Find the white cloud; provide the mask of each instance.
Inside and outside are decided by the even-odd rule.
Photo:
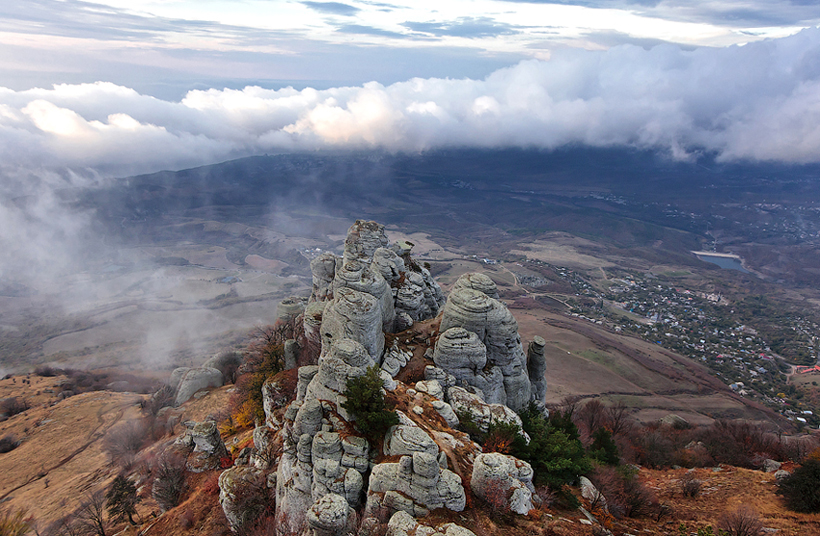
[[[820,32],[813,28],[790,37],[721,49],[701,48],[689,52],[668,44],[648,50],[627,45],[600,52],[561,50],[548,61],[529,60],[495,72],[483,80],[415,79],[386,86],[377,83],[323,90],[262,89],[190,91],[181,102],[163,101],[114,84],[57,85],[53,88],[22,91],[0,90],[0,159],[7,168],[67,168],[119,175],[204,164],[255,153],[318,148],[415,151],[452,146],[498,147],[527,146],[550,149],[571,143],[598,146],[631,146],[666,151],[679,157],[701,150],[717,152],[721,158],[807,162],[820,159]]]

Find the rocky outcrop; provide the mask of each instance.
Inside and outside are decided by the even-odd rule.
[[[323,254],[312,261],[313,289],[304,317],[305,337],[315,344],[317,323],[321,325],[321,337],[325,342],[328,336],[338,339],[341,335],[362,342],[375,360],[380,361],[384,349],[382,331],[391,332],[408,328],[415,322],[436,316],[445,300],[443,293],[426,268],[417,265],[409,256],[409,247],[387,249],[388,242],[383,226],[374,222],[358,220],[349,228],[342,260],[330,254]],[[327,306],[322,310],[311,304],[327,302]]]
[[[215,421],[194,422],[190,421],[185,423],[186,429],[185,433],[176,440],[175,444],[184,448],[191,453],[188,457],[187,462],[188,469],[193,472],[200,472],[220,468],[222,459],[228,457],[228,453],[220,434]]]
[[[515,513],[526,515],[533,507],[532,499],[535,490],[532,483],[533,471],[529,464],[513,457],[499,453],[487,453],[478,455],[474,461],[471,482],[471,489],[476,496],[497,508],[503,508]]]
[[[466,497],[460,477],[454,473],[440,467],[436,456],[427,452],[415,452],[411,455],[402,456],[398,463],[383,463],[375,466],[370,476],[365,513],[365,517],[381,517],[385,514],[390,515],[397,511],[403,511],[413,516],[422,517],[426,515],[432,510],[444,507],[457,512],[462,511],[466,504]]]
[[[277,469],[276,492],[276,520],[281,533],[300,532],[306,528],[305,512],[317,501],[329,494],[335,494],[344,498],[350,507],[359,506],[365,485],[365,476],[370,468],[369,445],[365,439],[350,434],[349,418],[340,406],[348,379],[362,375],[375,363],[362,345],[350,339],[343,339],[334,342],[326,356],[321,359],[319,366],[300,367],[297,401],[291,404],[285,413],[283,453]]]
[[[280,301],[277,308],[277,313],[278,319],[284,322],[289,322],[293,320],[303,313],[305,309],[307,300],[304,298],[295,296],[291,296]]]
[[[205,367],[189,368],[178,375],[179,381],[176,391],[175,401],[176,405],[180,405],[186,402],[197,392],[203,389],[217,387],[221,387],[224,383],[224,378],[222,372],[214,368]],[[175,381],[173,372],[171,380]]]
[[[528,349],[527,358],[527,366],[529,378],[531,386],[531,399],[537,404],[543,404],[547,393],[546,368],[546,361],[544,353],[544,349],[546,345],[546,341],[541,336],[535,336]]]
[[[312,283],[313,281],[312,292],[308,302],[323,302],[333,299],[332,287],[332,283],[336,270],[336,266],[340,259],[331,253],[323,253],[311,261]]]
[[[384,339],[381,303],[372,295],[345,287],[336,290],[335,299],[325,308],[321,328],[323,353],[332,346],[333,342],[345,339],[351,339],[363,345],[373,359],[380,362],[384,349]]]
[[[233,467],[221,472],[218,482],[220,490],[219,501],[227,519],[230,529],[234,532],[239,532],[246,528],[249,528],[268,507],[272,499],[265,475],[261,470],[250,467]]]
[[[481,291],[464,286],[453,290],[444,308],[440,329],[443,334],[452,328],[460,328],[473,333],[486,348],[486,365],[484,371],[485,389],[491,392],[485,394],[488,400],[495,400],[495,393],[503,390],[503,403],[516,410],[525,406],[530,400],[530,383],[526,368],[527,363],[518,332],[517,322],[504,304]],[[463,332],[456,332],[463,338]],[[438,365],[446,370],[446,366]]]
[[[384,231],[384,226],[372,221],[356,220],[356,222],[349,228],[344,246],[343,262],[346,263],[352,261],[363,261],[369,264],[378,248],[388,247],[389,241]]]
[[[340,396],[346,389],[347,380],[364,375],[369,367],[375,364],[371,356],[362,345],[352,339],[339,339],[330,346],[330,351],[323,359],[309,383],[305,389],[304,400],[316,399],[330,401],[336,406],[336,410],[341,415],[346,415],[340,405]],[[306,374],[312,373],[314,369],[307,369]],[[300,381],[302,376],[300,368]]]

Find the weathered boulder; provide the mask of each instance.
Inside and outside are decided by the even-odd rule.
[[[582,497],[588,501],[592,505],[597,505],[606,510],[607,506],[606,498],[604,496],[592,483],[588,478],[581,476],[579,482]]]
[[[389,515],[400,510],[417,517],[423,517],[434,509],[444,507],[456,511],[462,511],[466,504],[466,497],[460,477],[449,470],[441,469],[436,456],[426,452],[414,452],[412,456],[403,456],[398,463],[385,463],[376,465],[373,469],[370,478],[365,511],[365,517],[380,517],[385,514]]]
[[[170,387],[176,392],[182,379],[186,373],[190,370],[190,367],[179,367],[174,369],[171,373],[167,382]]]
[[[234,532],[239,532],[246,528],[249,528],[268,507],[272,499],[267,486],[267,479],[262,471],[253,467],[243,466],[229,468],[220,474],[218,482],[220,490],[219,500],[229,524],[230,529]]]
[[[684,418],[676,414],[672,414],[670,413],[659,420],[660,423],[667,426],[678,429],[686,429],[691,427],[690,423]]]
[[[782,464],[783,463],[770,459],[766,459],[763,463],[763,470],[768,473],[771,472],[775,472],[779,470]]]
[[[351,339],[363,345],[373,359],[380,362],[384,349],[384,338],[381,306],[379,300],[369,294],[345,287],[338,289],[333,300],[324,310],[321,329],[322,339],[322,352],[324,353],[329,349],[333,342],[343,339]]]
[[[790,472],[782,469],[775,471],[774,475],[776,482],[780,483],[781,482],[790,476],[792,476]]]
[[[412,357],[412,353],[400,349],[396,341],[394,341],[393,345],[387,350],[381,363],[381,368],[392,377],[395,377],[398,373],[409,361]]]
[[[477,334],[460,327],[453,327],[443,332],[437,342],[433,355],[433,359],[438,368],[455,377],[457,385],[471,386],[481,390],[486,402],[506,404],[507,400],[503,374],[500,368],[494,367],[487,367],[487,352],[484,343],[479,339]]]
[[[436,411],[445,421],[450,428],[456,428],[459,424],[459,420],[451,405],[440,400],[434,400],[431,405]]]
[[[213,368],[198,367],[189,369],[182,375],[177,388],[175,400],[176,405],[180,405],[186,402],[197,392],[203,389],[215,387],[221,387],[224,383],[224,378],[222,372]]]
[[[527,514],[533,507],[532,500],[534,489],[532,482],[533,470],[529,464],[513,457],[499,453],[487,453],[478,455],[474,462],[471,480],[471,488],[476,496],[498,508],[502,508],[523,515]]]
[[[306,516],[307,523],[312,532],[312,536],[343,536],[356,525],[350,522],[355,518],[355,514],[350,507],[344,497],[334,494],[327,494],[315,502],[309,509]]]

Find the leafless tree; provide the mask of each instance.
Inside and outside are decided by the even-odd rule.
[[[87,494],[77,513],[77,518],[81,527],[85,529],[83,532],[87,534],[92,534],[95,536],[106,536],[106,530],[108,526],[105,514],[106,508],[106,501],[104,492],[101,490]]]
[[[131,467],[137,454],[144,444],[149,435],[149,430],[144,421],[135,419],[117,425],[109,430],[103,443],[103,448],[109,455],[112,462],[118,463],[127,469]]]
[[[718,524],[720,528],[726,532],[730,536],[757,536],[760,532],[762,528],[762,524],[756,511],[746,505],[742,505],[733,511],[724,513],[721,517]]]

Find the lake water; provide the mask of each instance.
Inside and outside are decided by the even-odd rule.
[[[741,261],[737,258],[698,254],[697,257],[702,260],[708,262],[715,264],[724,269],[736,270],[745,273],[751,273],[743,268]]]

